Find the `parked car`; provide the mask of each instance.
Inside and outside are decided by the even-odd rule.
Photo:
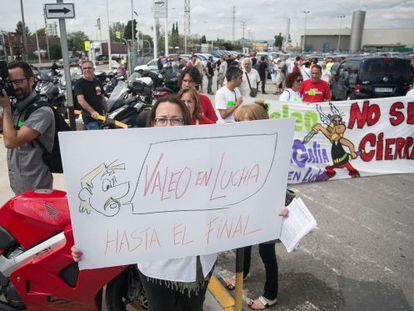
[[[400,96],[404,96],[409,90],[413,79],[410,67],[410,61],[406,59],[385,57],[349,57],[338,66],[331,69],[333,78],[331,86],[333,100],[360,99],[385,97]]]
[[[74,55],[70,56],[69,57],[69,65],[72,66],[77,66],[79,61],[79,57]],[[58,60],[58,64],[59,66],[63,66],[63,60],[62,58]]]
[[[108,56],[106,55],[99,55],[96,57],[96,61],[108,61]]]
[[[134,68],[134,71],[137,72],[141,70],[144,71],[146,70],[158,72],[158,70],[157,59],[154,59],[148,62],[148,63],[143,65],[139,65]]]

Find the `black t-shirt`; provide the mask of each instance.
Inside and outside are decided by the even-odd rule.
[[[102,104],[102,88],[101,84],[99,80],[95,79],[91,81],[81,78],[76,82],[75,89],[75,96],[83,95],[86,101],[94,110],[100,114],[104,112]],[[95,121],[86,110],[82,109],[82,115],[84,123],[87,123],[91,121]]]
[[[213,63],[210,61],[208,61],[206,67],[207,67],[207,71],[210,76],[214,76],[214,70]]]
[[[262,79],[266,77],[266,73],[268,66],[266,62],[267,61],[263,61],[259,63],[259,71],[258,69],[259,74]]]

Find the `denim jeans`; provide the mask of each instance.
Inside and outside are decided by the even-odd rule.
[[[102,129],[102,123],[98,121],[91,121],[89,122],[84,124],[84,129],[87,130],[97,130]]]

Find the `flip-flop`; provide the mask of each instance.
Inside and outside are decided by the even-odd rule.
[[[273,300],[270,300],[262,296],[258,297],[257,300],[261,303],[262,307],[257,308],[257,307],[254,308],[253,306],[255,305],[256,301],[251,299],[248,303],[249,308],[252,310],[264,310],[276,304],[277,302],[277,298]]]
[[[231,291],[235,289],[235,283],[234,285],[235,280],[231,279],[233,280],[225,280],[225,287],[229,290]]]

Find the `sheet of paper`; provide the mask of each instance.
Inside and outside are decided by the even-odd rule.
[[[317,224],[315,219],[307,208],[303,201],[299,198],[295,198],[288,207],[289,212],[289,216],[283,219],[281,231],[280,239],[285,246],[288,252],[290,252],[298,247],[299,241],[311,231],[317,227]]]

